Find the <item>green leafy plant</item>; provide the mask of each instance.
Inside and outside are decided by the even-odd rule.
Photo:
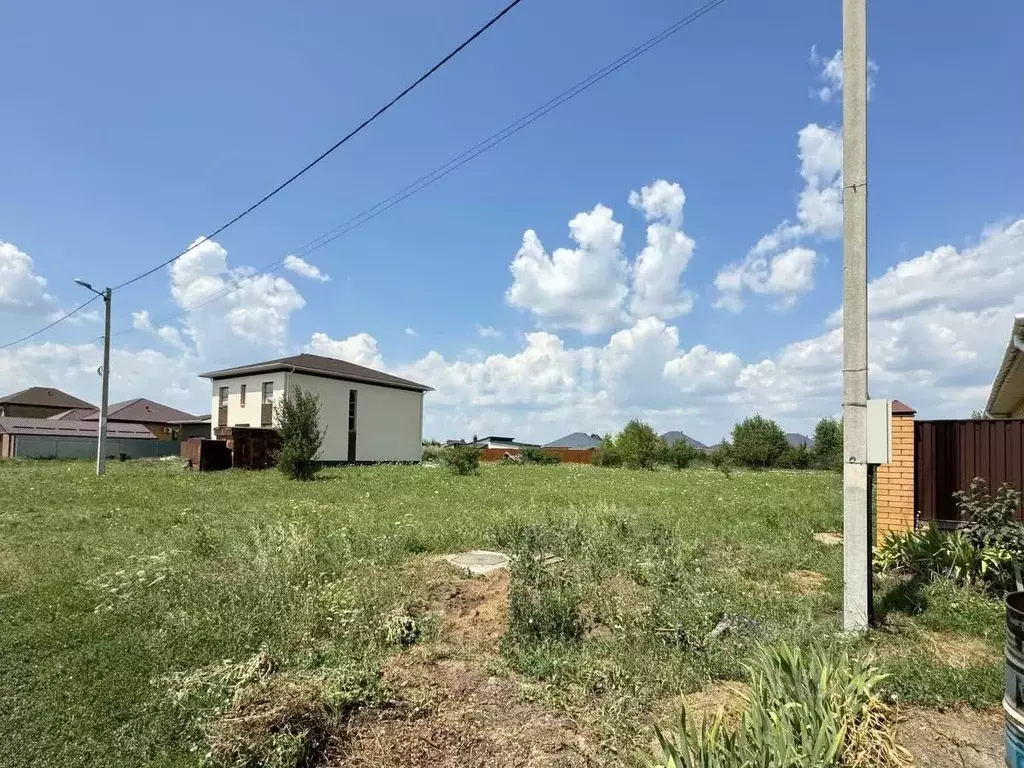
[[[721,472],[729,478],[733,464],[733,456],[731,447],[727,442],[723,441],[712,449],[708,451],[706,455],[713,468]]]
[[[1021,493],[1015,490],[1008,484],[1004,484],[993,499],[984,478],[976,477],[972,481],[968,489],[954,494],[960,519],[964,521],[960,531],[977,548],[994,547],[1011,552],[1018,556],[1024,555],[1024,526],[1017,518],[1021,505]]]
[[[610,435],[606,435],[602,440],[600,446],[593,451],[591,457],[591,462],[594,466],[605,467],[617,467],[622,465],[622,457],[615,443],[615,439]]]
[[[900,574],[927,580],[947,579],[961,585],[984,585],[999,588],[1009,586],[1012,578],[1011,569],[1013,556],[1010,551],[998,546],[978,546],[963,532],[942,533],[932,525],[925,529],[902,532],[890,532],[874,555],[875,568],[882,573]]]
[[[653,469],[656,465],[663,452],[663,441],[651,427],[644,422],[634,419],[629,422],[615,440],[615,446],[621,457],[623,465],[631,469]]]
[[[438,445],[424,445],[421,460],[424,462],[435,462],[440,460],[445,450],[444,448]]]
[[[281,398],[275,406],[278,425],[281,436],[281,445],[277,460],[278,468],[291,479],[302,480],[311,480],[321,468],[317,458],[326,435],[326,430],[320,427],[320,400],[318,395],[295,386],[290,393]]]
[[[528,446],[521,449],[520,455],[524,463],[541,464],[549,465],[560,463],[561,459],[557,454],[548,453],[538,447]]]
[[[775,421],[756,415],[747,418],[734,426],[732,434],[732,454],[737,461],[751,468],[765,468],[776,466],[789,446],[785,434]]]
[[[823,418],[815,426],[814,437],[813,462],[816,468],[837,470],[842,468],[843,428],[842,421],[834,418]]]
[[[691,465],[699,455],[700,451],[684,440],[681,439],[671,444],[663,444],[662,454],[659,460],[675,469],[679,470],[684,469]]]
[[[459,475],[466,475],[478,472],[481,452],[477,447],[466,445],[455,445],[443,450],[440,459],[442,464],[453,473]]]
[[[813,456],[804,444],[797,446],[788,446],[778,461],[778,466],[783,468],[794,469],[807,469],[811,467]]]
[[[722,710],[698,728],[688,717],[684,705],[678,730],[670,734],[656,730],[661,753],[658,765],[662,768],[771,768],[849,766],[903,766],[909,764],[909,755],[896,745],[891,709],[877,690],[885,677],[867,663],[843,654],[817,649],[806,652],[794,646],[783,644],[773,647],[762,647],[747,668],[751,681],[750,693],[744,696],[739,724],[734,728],[727,727]]]

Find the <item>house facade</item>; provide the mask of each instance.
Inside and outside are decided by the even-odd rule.
[[[34,386],[0,398],[0,417],[48,418],[73,409],[96,409],[93,405],[58,389],[51,387]]]
[[[327,432],[318,458],[328,462],[419,462],[422,454],[423,397],[430,387],[345,361],[311,354],[293,356],[201,374],[212,383],[211,437],[218,427],[278,427],[275,403],[296,387],[320,397],[321,427]]]
[[[1024,418],[1024,314],[1018,314],[1015,318],[1009,341],[998,371],[992,386],[986,406],[986,412],[990,418]]]

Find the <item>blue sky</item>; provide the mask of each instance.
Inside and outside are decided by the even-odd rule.
[[[776,416],[787,429],[810,429],[817,417],[839,411],[833,357],[838,330],[828,317],[840,302],[841,248],[833,225],[799,217],[808,168],[827,199],[842,95],[822,100],[823,72],[841,44],[840,3],[731,0],[499,147],[306,259],[331,279],[321,282],[285,269],[250,291],[162,324],[234,270],[272,263],[484,138],[697,7],[687,2],[526,2],[395,109],[259,211],[216,239],[219,246],[174,277],[165,270],[115,295],[116,363],[114,395],[152,397],[195,410],[208,409],[208,388],[194,374],[223,363],[242,363],[308,348],[419,376],[439,389],[428,401],[428,434],[507,431],[542,440],[572,429],[605,430],[634,415],[714,441],[739,417],[755,410]],[[168,258],[251,203],[365,117],[496,11],[500,3],[247,3],[105,4],[101,13],[80,4],[43,2],[10,6],[4,11],[3,140],[0,144],[0,237],[9,263],[0,296],[3,343],[85,297],[71,277],[112,284]],[[1024,234],[1013,227],[1024,213],[1019,57],[1013,32],[1024,23],[1024,7],[1007,0],[977,5],[871,3],[868,54],[877,67],[869,110],[870,276],[879,281],[872,393],[903,399],[935,415],[958,415],[982,404],[1015,310],[1023,312]],[[0,354],[0,390],[49,382],[95,400],[98,323],[86,317]],[[649,221],[628,199],[660,180],[685,192],[680,226],[668,225],[693,243],[682,269],[669,273],[678,299],[630,309],[639,288],[634,275]],[[622,237],[608,253],[585,251],[575,272],[550,266],[554,249],[573,247],[567,222],[600,204],[612,210]],[[538,269],[522,280],[509,271],[529,229],[546,249],[529,257]],[[820,168],[804,165],[797,137],[810,124],[819,128]],[[622,309],[596,325],[586,297],[615,295],[620,283]],[[752,261],[751,248],[785,221],[802,228]],[[950,290],[951,274],[977,290]],[[739,290],[721,291],[729,267]],[[929,339],[954,352],[937,354]]]

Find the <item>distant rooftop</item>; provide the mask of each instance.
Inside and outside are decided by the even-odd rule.
[[[57,407],[66,409],[79,408],[95,408],[90,403],[73,396],[59,389],[51,387],[34,386],[5,396],[0,397],[0,405],[13,405],[36,406]]]
[[[96,437],[98,432],[98,421],[59,420],[40,418],[12,417],[0,417],[0,433],[25,436],[29,435],[47,437]],[[108,423],[107,436],[113,438],[127,438],[156,439],[155,435],[142,425],[133,423]]]
[[[431,387],[369,368],[338,359],[305,353],[302,354],[200,374],[204,378],[216,380],[256,374],[283,371],[291,371],[311,375],[423,392],[433,391]]]

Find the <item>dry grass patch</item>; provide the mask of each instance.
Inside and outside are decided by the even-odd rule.
[[[994,709],[980,711],[967,708],[959,708],[942,711],[906,706],[901,708],[897,729],[898,742],[911,753],[918,768],[1002,768],[1004,745],[1003,740],[1004,722],[1001,710]]]
[[[786,579],[787,583],[790,588],[800,594],[808,595],[821,592],[826,581],[827,577],[820,573],[815,571],[805,570],[797,570],[786,573]]]
[[[943,632],[923,631],[919,634],[924,638],[926,647],[938,661],[947,666],[956,669],[963,669],[993,663],[1001,658],[1000,652],[979,638]]]

